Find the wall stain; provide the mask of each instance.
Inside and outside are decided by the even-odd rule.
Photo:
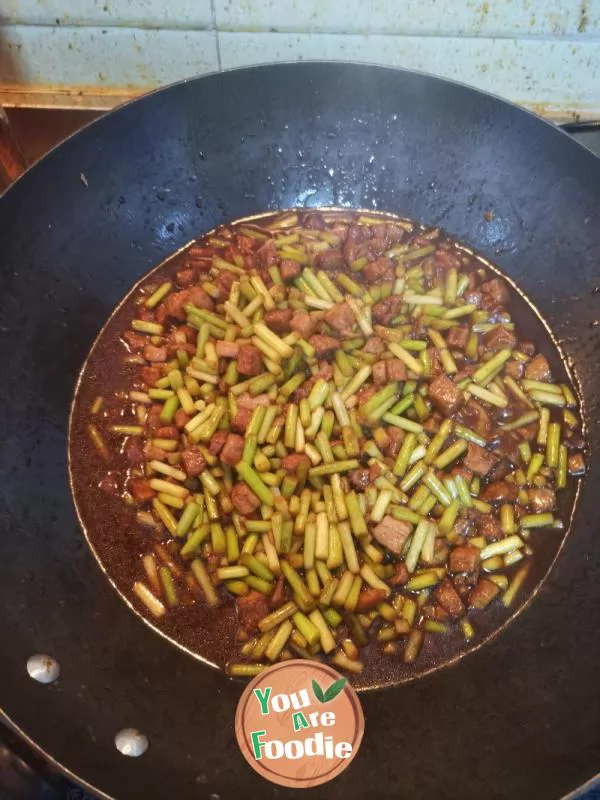
[[[587,0],[581,0],[579,14],[578,33],[584,33],[586,30],[588,22],[587,5]]]

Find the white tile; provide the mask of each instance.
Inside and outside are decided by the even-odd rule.
[[[173,3],[166,0],[2,0],[0,7],[0,22],[36,24],[49,24],[88,25],[151,27],[173,27],[185,29],[211,28],[212,23],[211,0],[177,0]]]
[[[579,42],[503,39],[399,36],[371,36],[315,34],[219,33],[222,67],[226,68],[278,61],[317,60],[349,60],[403,67],[431,73],[469,84],[516,102],[538,107],[539,112],[569,113],[575,111],[600,113],[600,42]]]
[[[372,0],[368,3],[363,0],[215,0],[217,26],[222,30],[245,31],[272,31],[441,35],[494,36],[569,36],[598,34],[600,30],[600,0],[482,0]]]
[[[47,90],[75,87],[82,92],[116,92],[151,88],[184,78],[218,69],[216,38],[214,32],[149,30],[114,28],[102,29],[81,27],[9,26],[0,29],[0,93],[9,89]]]

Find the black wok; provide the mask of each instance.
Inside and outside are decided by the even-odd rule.
[[[185,242],[222,221],[274,208],[333,205],[385,209],[443,227],[496,262],[531,296],[552,327],[581,385],[590,446],[589,470],[571,534],[555,568],[534,602],[502,635],[455,666],[406,687],[362,695],[367,728],[361,751],[351,768],[333,783],[310,792],[315,797],[555,798],[578,786],[598,771],[600,689],[594,672],[599,652],[596,624],[600,585],[594,562],[597,556],[594,485],[598,476],[599,378],[597,366],[600,269],[600,161],[558,130],[509,104],[462,86],[402,71],[345,64],[296,64],[247,69],[190,81],[150,95],[98,121],[59,147],[18,181],[0,201],[1,280],[0,399],[3,444],[0,456],[0,608],[0,708],[50,758],[108,797],[291,797],[292,791],[272,788],[249,769],[234,743],[233,719],[241,687],[176,650],[133,617],[106,583],[77,529],[66,475],[66,425],[75,376],[94,337],[113,306],[139,276]],[[52,687],[33,683],[24,668],[28,657],[39,652],[55,655],[63,671]],[[113,746],[116,731],[137,726],[150,740],[150,750],[140,759],[125,759]]]

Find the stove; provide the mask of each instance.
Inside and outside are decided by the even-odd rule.
[[[0,723],[0,800],[94,800],[93,796],[66,779],[10,729]],[[571,135],[600,157],[600,122],[597,123],[570,123],[566,128]],[[600,777],[594,783],[572,793],[566,800],[600,800]]]

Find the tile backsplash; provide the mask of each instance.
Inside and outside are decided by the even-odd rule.
[[[5,0],[0,6],[0,103],[18,105],[107,108],[148,89],[198,74],[264,62],[310,59],[341,59],[394,65],[425,71],[468,83],[526,105],[555,118],[600,117],[600,0],[518,0],[458,2],[451,0],[289,0],[121,0]]]

